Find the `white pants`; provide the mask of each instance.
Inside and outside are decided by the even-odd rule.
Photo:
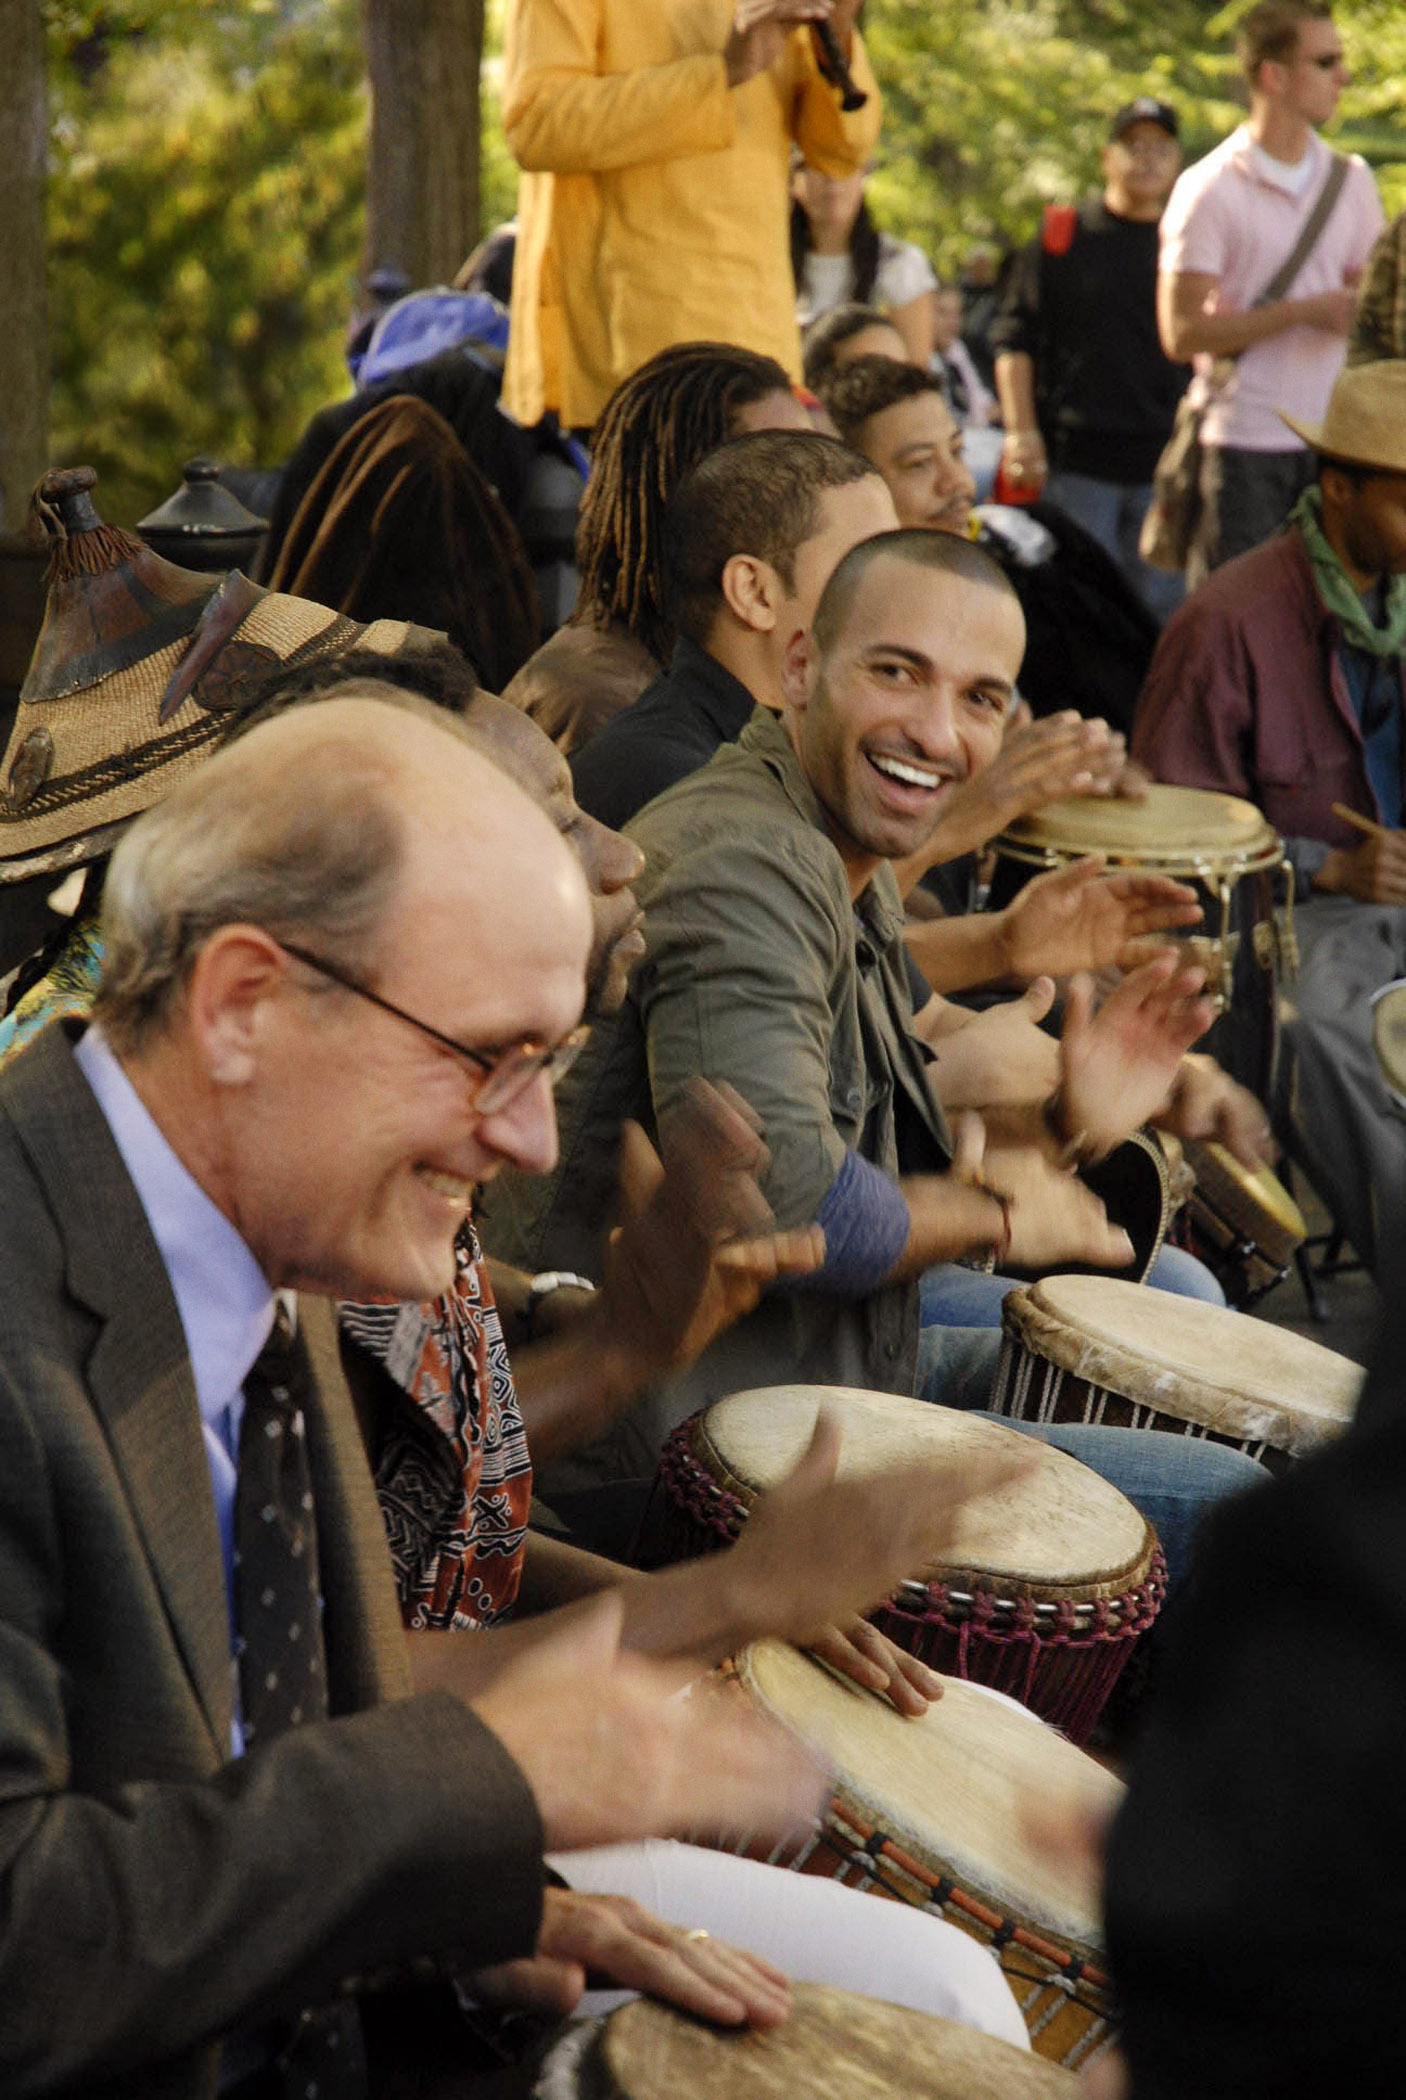
[[[698,1928],[769,1961],[797,1981],[833,1986],[953,2020],[1027,2049],[1030,2043],[1018,2006],[994,1956],[963,1931],[906,1904],[763,1863],[668,1840],[650,1841],[554,1855],[549,1862],[575,1890],[630,1897],[666,1922],[684,1928]],[[580,2011],[598,2013],[611,2009],[632,1992],[590,1992]]]

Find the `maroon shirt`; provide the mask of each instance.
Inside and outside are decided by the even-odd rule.
[[[1340,625],[1320,599],[1300,531],[1294,526],[1215,571],[1172,617],[1161,636],[1135,715],[1131,753],[1158,781],[1234,793],[1254,802],[1280,834],[1352,849],[1360,836],[1331,814],[1336,800],[1380,822],[1383,816],[1369,781],[1362,735],[1337,653]]]

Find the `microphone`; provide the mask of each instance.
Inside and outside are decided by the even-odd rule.
[[[868,99],[867,93],[856,85],[834,30],[828,21],[811,25],[819,46],[818,64],[821,75],[839,94],[842,112],[850,113],[864,106]]]

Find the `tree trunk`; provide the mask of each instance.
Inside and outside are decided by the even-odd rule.
[[[367,231],[363,268],[398,268],[416,287],[450,281],[477,241],[479,201],[479,74],[483,37],[484,0],[362,0],[363,35],[372,102],[368,173]]]
[[[30,491],[47,467],[49,363],[45,270],[46,78],[45,42],[40,0],[5,0],[0,7],[0,281],[0,531],[17,532],[23,528]]]

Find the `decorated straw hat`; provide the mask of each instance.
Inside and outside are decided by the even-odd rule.
[[[1406,359],[1379,360],[1347,368],[1338,376],[1322,424],[1303,422],[1281,411],[1281,420],[1316,451],[1328,457],[1371,468],[1386,474],[1406,474]]]
[[[400,620],[379,620],[366,627],[322,605],[255,586],[237,569],[220,576],[184,570],[162,559],[128,533],[104,524],[91,503],[95,471],[79,467],[48,473],[35,492],[30,515],[51,544],[46,615],[21,694],[8,747],[0,761],[0,884],[67,869],[106,853],[132,818],[159,801],[219,745],[231,716],[248,706],[277,667],[362,646],[387,653],[444,639]]]

